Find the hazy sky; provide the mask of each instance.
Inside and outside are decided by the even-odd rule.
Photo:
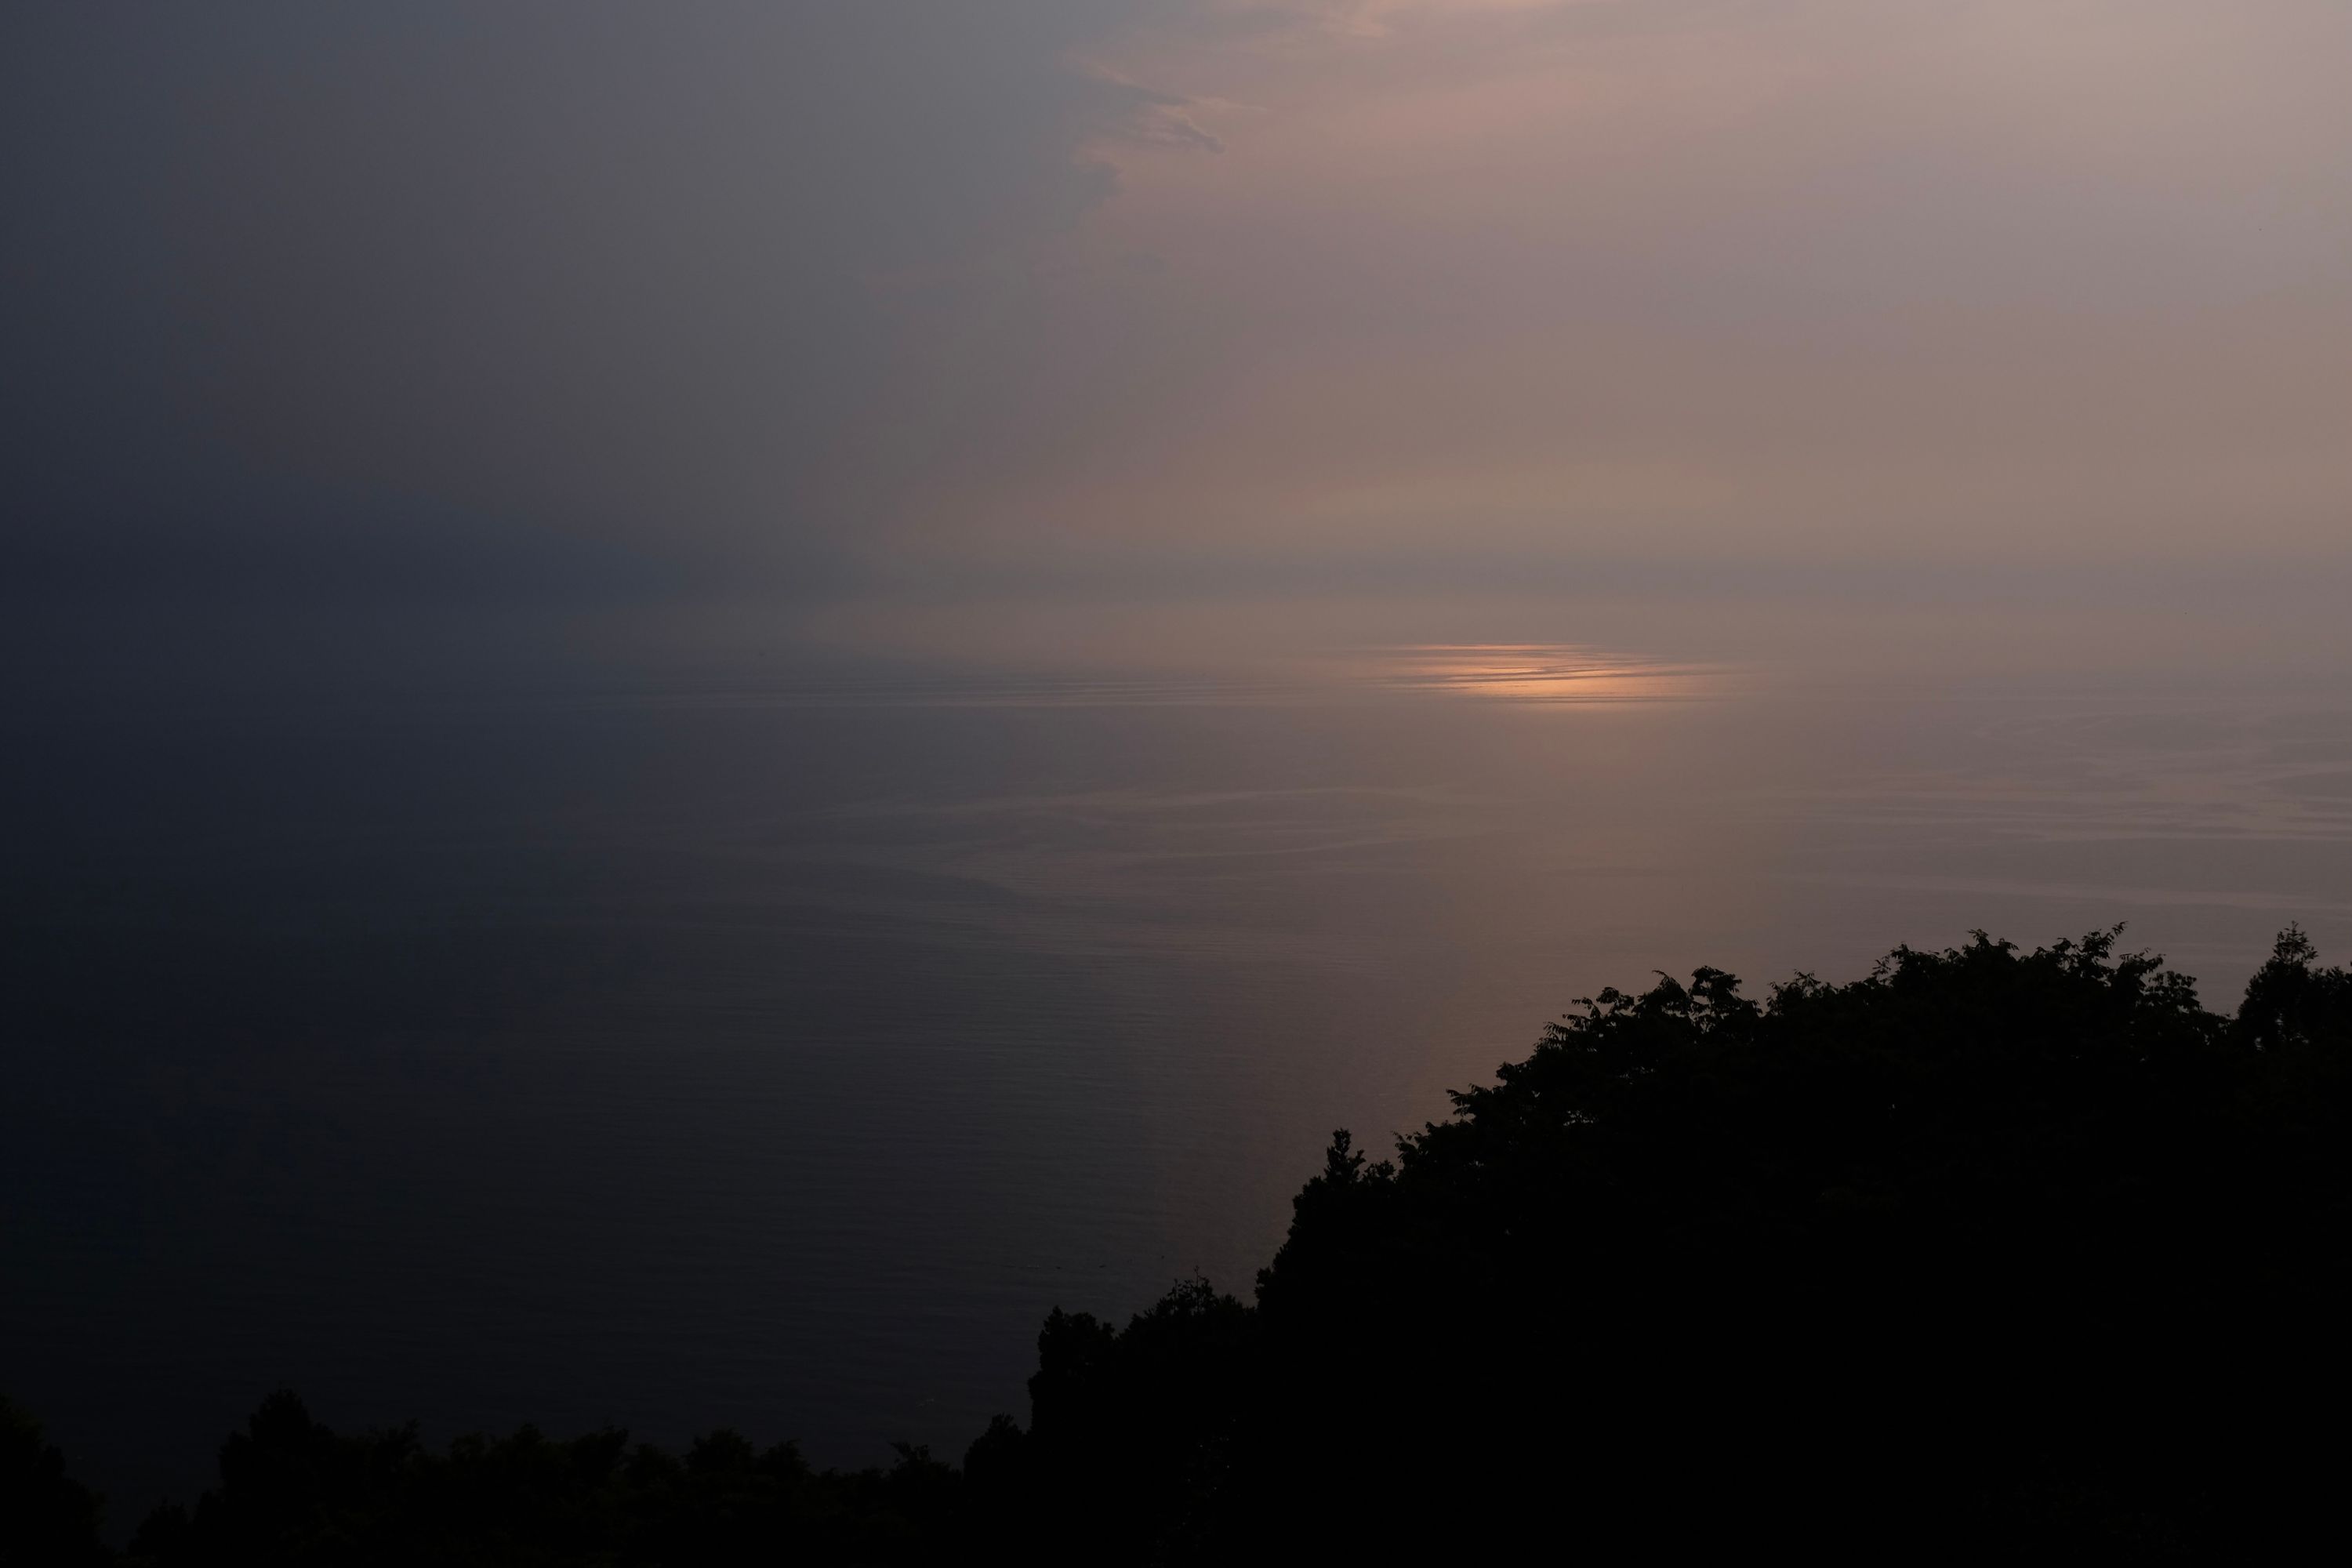
[[[1056,1301],[1118,1318],[1193,1268],[1245,1285],[1331,1129],[1417,1126],[1576,995],[1696,964],[1850,978],[1896,941],[1937,947],[1979,926],[2032,942],[2123,921],[2228,1002],[2289,919],[2341,958],[2352,911],[2352,0],[0,0],[0,1342],[55,1352],[7,1377],[122,1512],[198,1485],[215,1438],[266,1389],[293,1384],[332,1422],[803,1434],[820,1463],[869,1463],[885,1436],[961,1445],[1019,1397],[1039,1312]]]
[[[807,5],[12,5],[0,30],[5,574],[20,594],[173,600],[1066,593],[1159,584],[1470,582],[1702,562],[1714,571],[2228,563],[2339,575],[2352,535],[2352,10],[2338,0],[849,0]]]

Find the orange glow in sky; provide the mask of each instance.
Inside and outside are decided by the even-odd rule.
[[[1560,644],[1417,645],[1386,651],[1373,666],[1371,679],[1391,688],[1478,698],[1546,703],[1595,703],[1682,700],[1715,694],[1720,676],[1702,667],[1648,662],[1612,656],[1589,647]]]

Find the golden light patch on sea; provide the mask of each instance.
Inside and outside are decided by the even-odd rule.
[[[1391,689],[1480,699],[1541,703],[1608,703],[1682,700],[1723,694],[1727,673],[1718,668],[1641,659],[1569,644],[1448,644],[1408,646],[1380,650],[1364,657],[1361,675],[1370,681]]]

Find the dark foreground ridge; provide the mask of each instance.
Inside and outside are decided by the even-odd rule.
[[[613,1432],[558,1442],[530,1431],[428,1451],[407,1431],[338,1436],[280,1394],[223,1447],[218,1487],[145,1521],[129,1557],[159,1564],[1240,1562],[1353,1552],[1490,1557],[1523,1542],[1617,1556],[1699,1549],[1878,1558],[2250,1558],[2315,1552],[2346,1534],[2347,1271],[2352,981],[2291,930],[2231,1018],[2203,1010],[2189,980],[2098,935],[2027,953],[1981,936],[1955,952],[1895,951],[1868,978],[1840,987],[1801,977],[1752,1002],[1720,971],[1586,1001],[1517,1062],[1375,1163],[1339,1133],[1250,1305],[1192,1281],[1118,1330],[1081,1313],[1045,1320],[1027,1428],[1001,1416],[954,1468],[910,1448],[889,1471],[813,1473],[789,1445],[765,1449],[721,1431],[677,1458]],[[0,1421],[0,1562],[100,1562],[95,1506],[20,1417]]]

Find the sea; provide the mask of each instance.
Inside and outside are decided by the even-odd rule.
[[[1852,980],[1898,944],[1941,948],[1980,930],[2029,945],[2123,924],[2122,947],[2161,952],[2225,1008],[2289,922],[2339,962],[2352,947],[2352,698],[2332,672],[1946,656],[1886,628],[1777,663],[1723,637],[1552,617],[1366,617],[1255,657],[1203,636],[1143,658],[1083,637],[973,652],[939,626],[898,641],[822,626],[650,668],[626,651],[581,659],[522,633],[391,675],[319,630],[86,636],[11,689],[0,872],[0,1391],[40,1417],[123,1531],[152,1503],[206,1485],[217,1443],[268,1393],[289,1386],[339,1429],[416,1422],[427,1439],[531,1423],[558,1435],[613,1425],[665,1444],[723,1425],[842,1468],[889,1462],[896,1440],[954,1459],[997,1412],[1024,1417],[1039,1322],[1055,1307],[1120,1320],[1195,1275],[1246,1297],[1335,1128],[1375,1148],[1434,1119],[1584,997],[1713,964],[1760,994],[1800,972]]]

